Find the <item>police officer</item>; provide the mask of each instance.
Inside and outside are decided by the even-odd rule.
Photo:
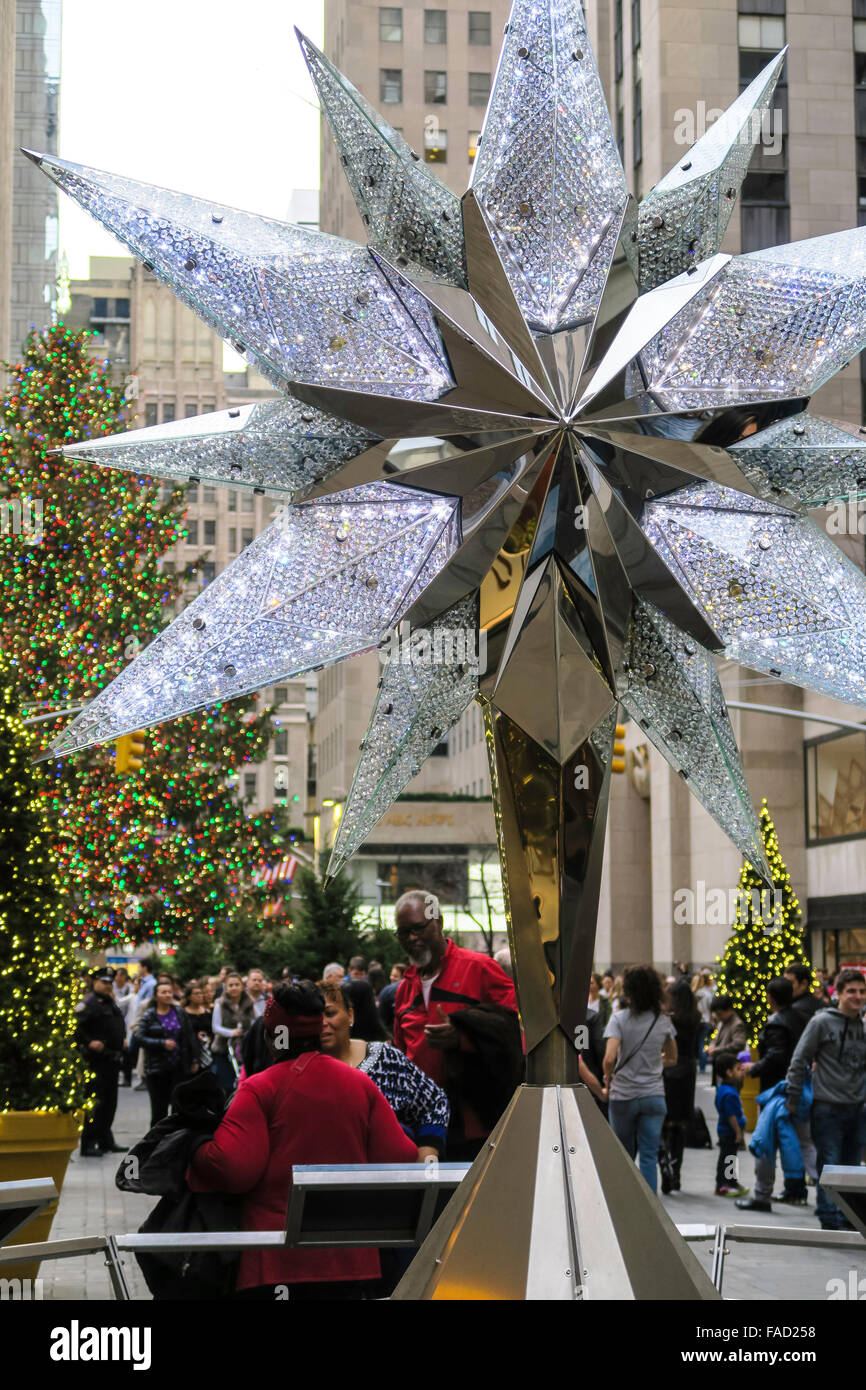
[[[88,1113],[81,1141],[81,1156],[98,1157],[106,1153],[125,1152],[124,1148],[115,1143],[112,1131],[118,1096],[118,1081],[125,1036],[125,1024],[123,1014],[115,1001],[113,992],[114,970],[108,966],[91,972],[91,990],[78,1017],[76,1039],[86,1061],[95,1074],[93,1080],[94,1108]]]

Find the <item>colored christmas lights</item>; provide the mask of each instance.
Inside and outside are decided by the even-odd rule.
[[[745,1020],[749,1042],[754,1045],[768,1014],[765,989],[768,980],[781,976],[787,964],[795,962],[811,966],[804,950],[800,905],[792,886],[790,875],[781,854],[774,824],[764,798],[760,812],[760,828],[766,856],[773,878],[773,896],[751,865],[745,861],[740,877],[734,929],[726,947],[717,976],[716,993],[730,995],[733,1009]],[[817,988],[817,980],[813,978],[813,988]]]

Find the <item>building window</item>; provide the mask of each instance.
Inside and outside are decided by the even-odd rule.
[[[632,50],[635,51],[640,47],[641,41],[641,11],[640,0],[631,0],[631,26]]]
[[[379,42],[403,42],[403,12],[401,7],[379,7]]]
[[[467,148],[468,156],[468,160],[471,165],[476,157],[480,135],[480,131],[469,131],[468,136]]]
[[[619,99],[617,103],[615,117],[615,126],[616,142],[620,158],[624,162],[625,155],[624,150],[624,126],[625,122],[624,113],[624,109]],[[617,84],[618,89],[622,84]]]
[[[184,490],[185,496],[188,502],[195,503],[198,501],[198,483],[192,481],[187,484]]]
[[[216,571],[214,562],[208,561],[203,561],[199,567],[199,573],[202,587],[204,587],[213,581]]]
[[[741,190],[741,244],[743,252],[755,251],[790,241],[790,217],[787,152],[787,65],[784,65],[775,90],[772,111],[767,117]],[[785,19],[782,13],[741,14],[738,18],[740,91],[744,89],[775,56],[785,42]],[[777,7],[768,3],[768,9]]]
[[[855,83],[856,87],[866,87],[866,20],[859,19],[854,21],[854,47]]]
[[[288,733],[284,729],[275,733],[274,744],[274,751],[277,756],[288,756]]]
[[[163,560],[161,563],[161,572],[167,576],[173,576],[175,573],[175,563],[172,561]]]
[[[425,129],[424,138],[424,156],[425,162],[443,164],[447,162],[447,131],[437,126],[433,129]]]
[[[216,520],[205,520],[203,524],[203,544],[206,546],[214,546],[216,543]]]
[[[257,795],[257,773],[244,773],[244,796],[246,800],[254,800]]]
[[[489,72],[469,72],[468,77],[468,105],[473,106],[485,106],[489,98],[491,77]]]
[[[185,419],[193,418],[197,416],[198,412],[197,404],[193,403],[187,402],[185,406]]]
[[[253,512],[255,509],[255,498],[254,494],[246,490],[242,495],[241,510],[245,512]]]
[[[164,402],[162,408],[162,417],[163,423],[170,423],[175,421],[176,417],[176,407],[174,402]]]
[[[866,728],[863,733],[836,734],[805,744],[806,776],[807,842],[812,843],[866,835]]]
[[[229,528],[228,533],[228,549],[233,555],[237,550],[237,532],[236,528]]]
[[[95,298],[93,302],[92,319],[105,319],[109,317],[108,306],[108,298]]]
[[[158,422],[158,407],[156,402],[151,402],[146,404],[145,409],[145,425],[149,427],[156,426]]]
[[[403,74],[401,69],[380,69],[380,101],[384,104],[401,104],[403,99]]]
[[[765,50],[775,55],[785,45],[785,17],[766,14],[740,14],[738,18],[738,41],[740,49],[755,50]]]
[[[217,501],[217,492],[215,486],[204,485],[203,490],[203,502],[206,504],[215,504]]]
[[[185,529],[187,530],[186,545],[198,547],[198,520],[187,520]]]
[[[470,45],[491,46],[491,15],[489,11],[468,11],[468,41]]]
[[[445,104],[447,100],[447,73],[443,71],[436,71],[426,70],[424,76],[424,96],[425,104]]]
[[[230,512],[237,512],[237,492],[231,489],[228,494],[227,505],[227,510]]]
[[[633,143],[632,160],[633,164],[636,168],[642,163],[642,84],[639,80],[634,83],[633,95],[632,139]]]
[[[243,550],[252,543],[254,536],[254,532],[252,528],[242,528],[241,533],[241,544]]]
[[[122,319],[128,319],[130,315],[130,302],[128,298],[120,298],[115,300],[115,318]]]
[[[614,75],[616,81],[620,81],[623,75],[623,9],[622,0],[615,0],[614,9]]]
[[[447,11],[442,9],[424,9],[424,44],[445,44],[447,40]]]
[[[274,686],[274,703],[278,706],[288,703],[288,686]]]

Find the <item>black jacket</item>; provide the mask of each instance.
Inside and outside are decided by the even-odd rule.
[[[136,1029],[136,1037],[145,1054],[144,1068],[146,1076],[169,1073],[177,1074],[178,1082],[190,1075],[193,1063],[198,1057],[198,1041],[188,1017],[183,1010],[175,1006],[181,1024],[180,1033],[176,1036],[163,1028],[156,1006],[151,1004]],[[169,1049],[164,1045],[169,1038],[174,1038],[178,1045],[176,1049]]]
[[[77,1018],[76,1040],[84,1056],[92,1063],[100,1061],[119,1061],[124,1046],[125,1032],[124,1017],[112,996],[94,993],[87,996],[84,1007]],[[101,1041],[104,1045],[104,1050],[97,1052],[89,1050],[90,1041]]]
[[[795,999],[792,1005],[793,1010],[804,1017],[803,1031],[815,1013],[827,1007],[825,1001],[816,997],[812,994],[806,994]]]
[[[226,1101],[215,1076],[207,1070],[178,1086],[173,1096],[175,1112],[164,1118],[124,1157],[116,1175],[116,1184],[121,1190],[156,1195],[161,1198],[140,1228],[140,1233],[212,1232],[240,1230],[242,1199],[223,1193],[193,1194],[188,1190],[185,1177],[187,1167],[198,1147],[211,1139],[223,1116]],[[186,1252],[136,1253],[146,1283],[155,1300],[202,1299],[227,1297],[232,1292],[237,1255],[230,1252]]]
[[[786,1076],[796,1045],[805,1027],[806,1020],[802,1012],[795,1011],[793,1007],[788,1007],[769,1016],[758,1038],[759,1060],[751,1065],[750,1075],[759,1078],[762,1091],[769,1089]]]
[[[518,1016],[515,1012],[498,1005],[479,1003],[450,1014],[448,1020],[468,1042],[469,1048],[445,1052],[445,1077],[442,1084],[451,1105],[451,1119],[448,1131],[448,1142],[454,1144],[463,1140],[465,1134],[461,1104],[468,1103],[488,1130],[494,1127],[524,1076],[524,1060]]]

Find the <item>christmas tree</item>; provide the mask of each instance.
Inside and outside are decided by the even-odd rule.
[[[789,873],[781,855],[777,835],[765,799],[760,810],[760,826],[767,860],[772,872],[773,888],[771,893],[750,863],[744,862],[738,887],[734,928],[717,972],[716,993],[731,996],[733,1009],[745,1020],[749,1041],[754,1044],[767,1016],[766,985],[770,979],[781,976],[786,965],[796,961],[812,967],[804,951],[800,904],[793,890]]]
[[[324,966],[332,961],[345,965],[346,961],[359,950],[359,925],[357,920],[360,900],[359,892],[353,880],[344,872],[326,881],[316,875],[312,868],[303,867],[298,874],[297,888],[300,905],[290,934],[291,948],[291,966],[296,976],[317,980]],[[321,870],[326,867],[327,856],[322,856]]]
[[[74,1041],[77,967],[72,944],[59,919],[56,865],[52,850],[53,828],[46,824],[44,800],[32,764],[34,737],[22,721],[15,692],[15,674],[6,658],[0,655],[0,1038],[0,1111],[58,1110],[64,1113],[80,1109],[86,1097],[86,1082]]]
[[[30,335],[23,362],[14,366],[0,409],[5,426],[0,441],[11,533],[0,537],[0,609],[5,651],[14,654],[21,697],[35,713],[59,711],[85,704],[171,617],[170,607],[192,574],[168,575],[159,568],[160,557],[183,535],[183,493],[119,472],[63,462],[55,451],[63,444],[124,429],[122,396],[109,382],[108,363],[90,360],[88,336],[59,325]],[[149,938],[176,941],[197,927],[210,932],[238,910],[249,865],[269,860],[284,841],[282,814],[248,817],[236,794],[237,768],[263,759],[273,730],[269,711],[242,700],[147,732],[144,767],[128,775],[115,772],[113,748],[98,748],[44,765],[43,784],[48,819],[54,829],[66,926],[83,947]]]

